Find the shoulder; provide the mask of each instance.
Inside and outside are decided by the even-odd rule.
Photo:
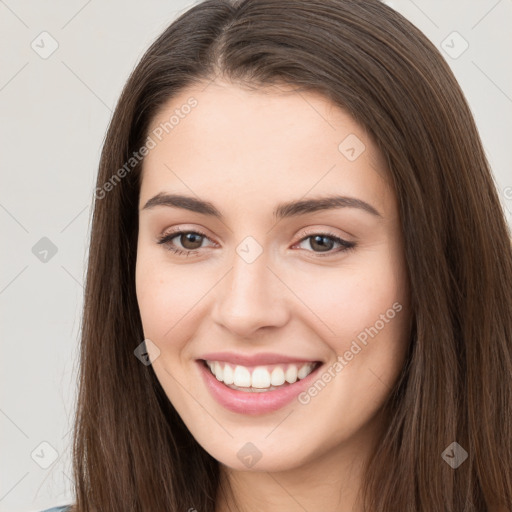
[[[65,506],[60,506],[49,509],[42,511],[40,512],[67,512],[70,510],[71,506],[72,505],[63,505]]]

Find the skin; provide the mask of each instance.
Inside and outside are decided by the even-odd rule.
[[[251,90],[224,81],[192,86],[171,99],[154,119],[148,134],[192,97],[199,103],[145,157],[140,194],[136,281],[137,295],[145,336],[161,350],[153,364],[154,370],[166,394],[197,441],[219,462],[224,482],[229,482],[242,510],[274,512],[313,510],[360,511],[357,498],[365,462],[383,430],[382,406],[402,368],[408,341],[408,286],[396,198],[388,180],[384,161],[370,137],[348,114],[316,92],[296,92],[282,85]],[[403,307],[306,406],[295,400],[276,412],[256,416],[230,412],[215,401],[201,380],[196,359],[211,351],[227,351],[246,354],[265,352],[295,355],[332,366],[364,329],[371,326],[397,302]],[[277,221],[271,215],[277,203],[332,194],[351,196],[369,203],[380,213],[380,217],[354,207],[335,208]],[[223,213],[223,220],[188,210],[165,206],[143,209],[149,199],[161,192],[191,195],[211,202]],[[207,234],[195,243],[180,235],[168,243],[184,250],[202,246],[189,256],[176,255],[157,241],[176,227]],[[263,253],[250,265],[236,253],[236,247],[249,235],[260,244]],[[367,148],[352,162],[337,147],[349,135],[354,133]],[[248,469],[236,455],[247,442],[253,443],[263,455],[254,467]],[[329,237],[326,253],[310,237],[327,232],[357,245],[346,253]],[[216,512],[228,511],[230,500],[220,493]]]

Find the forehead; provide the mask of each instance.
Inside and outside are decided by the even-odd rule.
[[[183,90],[169,101],[153,119],[148,132],[156,144],[144,159],[141,201],[150,195],[170,189],[207,196],[223,193],[234,198],[266,197],[271,201],[288,198],[282,193],[295,197],[336,191],[372,199],[384,210],[392,206],[392,193],[388,186],[383,158],[368,134],[352,117],[319,93],[294,91],[291,87],[276,86],[253,90],[225,82],[200,83]]]

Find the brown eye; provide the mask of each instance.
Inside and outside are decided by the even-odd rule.
[[[194,250],[200,248],[202,244],[204,236],[200,234],[193,232],[186,232],[188,233],[183,233],[176,236],[175,238],[179,237],[179,240],[182,245],[184,249],[190,250]]]
[[[313,249],[317,249],[321,252],[323,252],[331,250],[335,244],[334,240],[330,237],[322,235],[315,235],[310,237],[310,245]]]
[[[304,236],[306,233],[302,233],[303,237],[298,244],[299,246],[307,242],[312,251],[308,251],[315,253],[317,257],[329,256],[344,252],[354,248],[357,245],[353,242],[346,241],[331,233],[317,233]],[[337,250],[334,246],[338,246]],[[301,247],[306,249],[308,247]]]
[[[167,235],[166,235],[159,239],[158,244],[162,244],[169,250],[181,255],[188,255],[193,253],[202,247],[203,240],[208,238],[202,233],[194,231],[176,231]],[[176,240],[178,241],[178,245],[176,245]]]

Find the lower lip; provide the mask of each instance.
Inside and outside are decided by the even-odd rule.
[[[204,361],[197,361],[203,378],[207,387],[215,400],[221,405],[227,409],[234,412],[249,415],[254,415],[263,414],[276,411],[293,401],[301,392],[305,391],[315,377],[322,365],[320,365],[311,373],[306,377],[282,388],[264,392],[248,392],[235,390],[230,388],[216,378],[205,364]]]

